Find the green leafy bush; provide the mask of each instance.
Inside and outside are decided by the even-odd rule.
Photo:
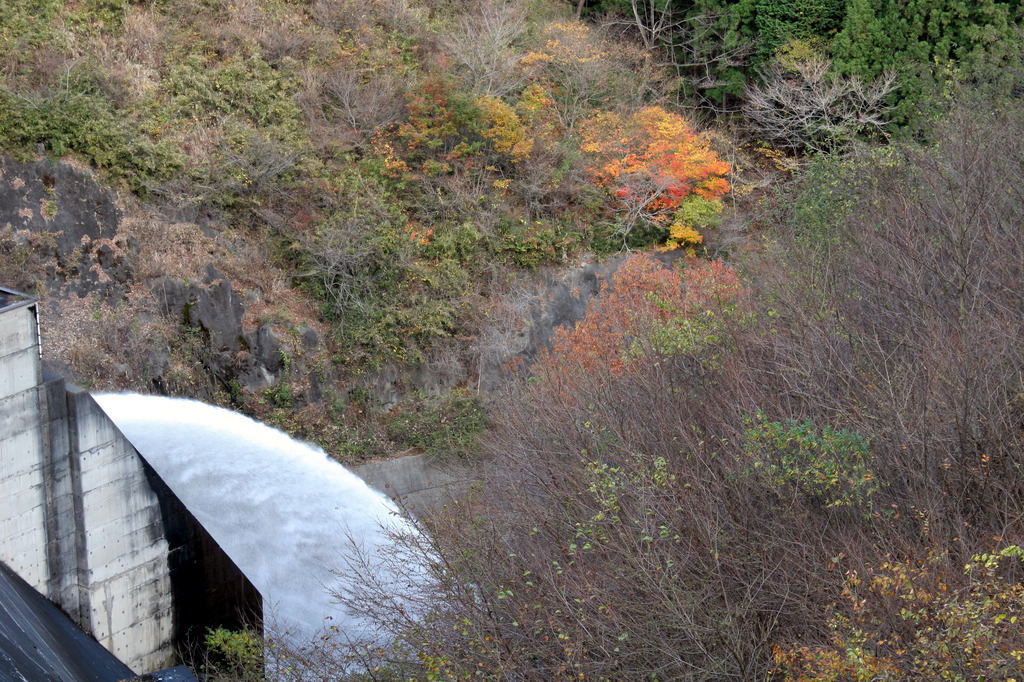
[[[264,660],[264,639],[257,633],[250,630],[234,631],[221,627],[215,629],[207,628],[207,634],[204,641],[209,657],[209,662],[205,673],[212,679],[254,680],[263,679],[262,671]]]
[[[489,424],[489,418],[479,395],[465,390],[453,390],[447,397],[433,404],[422,403],[411,410],[401,412],[392,418],[388,426],[388,434],[397,443],[401,445],[423,448],[431,455],[439,457],[466,457],[472,455],[479,445],[479,437]]]
[[[744,448],[750,458],[755,475],[762,478],[780,493],[789,490],[826,507],[850,507],[871,510],[872,497],[879,489],[879,485],[869,466],[871,455],[869,444],[861,435],[853,431],[826,426],[818,432],[811,421],[799,422],[794,420],[768,421],[763,413],[758,413],[756,424],[746,430]]]
[[[98,167],[108,170],[113,177],[126,179],[136,190],[143,190],[147,180],[165,177],[182,168],[181,160],[168,145],[155,144],[132,130],[106,97],[93,91],[87,82],[80,82],[65,90],[29,97],[20,96],[0,89],[0,147],[16,150],[34,150],[36,145],[42,144],[57,157],[73,151]]]
[[[304,118],[295,101],[296,83],[275,70],[263,60],[256,57],[249,57],[211,64],[198,55],[190,55],[172,68],[168,78],[169,93],[171,100],[171,113],[180,119],[201,118],[212,115],[228,115],[239,116],[262,129],[279,129],[281,133],[295,135],[304,128]]]
[[[510,219],[500,223],[498,238],[494,247],[500,257],[515,266],[536,269],[539,265],[561,263],[564,259],[566,254],[572,251],[581,239],[581,235],[546,221],[536,221],[529,223],[521,219],[518,222]]]
[[[7,0],[0,15],[0,60],[21,60],[34,49],[42,47],[60,49],[66,46],[66,35],[62,35],[56,20],[65,7],[61,0]]]

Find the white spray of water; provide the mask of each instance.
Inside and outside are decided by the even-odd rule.
[[[332,603],[329,594],[342,588],[335,571],[343,570],[352,550],[349,536],[358,541],[365,556],[379,555],[390,541],[383,529],[402,532],[409,530],[408,522],[399,516],[394,506],[344,467],[329,459],[322,450],[295,440],[277,430],[233,412],[196,401],[139,395],[103,394],[93,396],[107,414],[263,595],[265,608],[272,609],[278,624],[304,639],[333,624],[353,639],[365,637],[371,626]]]

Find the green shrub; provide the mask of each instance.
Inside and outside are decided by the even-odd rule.
[[[291,386],[283,381],[277,385],[266,390],[265,395],[275,407],[282,408],[287,408],[291,406],[294,398]]]
[[[961,70],[997,72],[1019,70],[1021,42],[1019,25],[1020,11],[1019,4],[994,0],[954,0],[910,2],[891,0],[849,0],[846,19],[831,47],[839,73],[870,81],[885,71],[896,71],[900,76],[901,87],[893,99],[896,104],[894,118],[899,124],[920,123],[921,115],[934,115],[941,109],[940,98],[933,96],[955,80]]]
[[[285,136],[298,134],[304,127],[304,118],[294,98],[298,84],[285,77],[260,58],[250,57],[213,64],[207,63],[200,55],[190,55],[172,68],[167,80],[171,102],[170,114],[180,119],[204,118],[211,115],[232,115],[240,117],[263,130],[277,130]]]
[[[433,404],[422,403],[409,410],[400,412],[391,419],[388,425],[388,436],[400,445],[422,448],[434,457],[467,457],[474,454],[479,444],[479,436],[489,425],[489,418],[479,395],[465,390],[453,390],[448,396]]]
[[[494,248],[502,259],[518,267],[533,269],[545,264],[557,264],[563,262],[567,254],[575,250],[582,238],[579,233],[569,230],[559,224],[546,221],[535,221],[529,224],[524,220],[514,221],[507,219],[502,221],[499,226],[498,240]]]
[[[250,630],[234,631],[221,627],[215,629],[207,628],[207,634],[204,642],[209,656],[209,663],[205,671],[208,675],[217,677],[226,676],[236,680],[263,679],[262,669],[264,664],[264,639],[257,633]]]
[[[59,50],[67,46],[66,35],[59,30],[57,19],[64,9],[64,3],[60,0],[5,0],[3,10],[0,14],[0,60],[13,59],[21,60],[32,50],[43,47]]]
[[[464,263],[473,259],[477,255],[482,236],[478,228],[472,222],[467,221],[457,224],[439,223],[432,229],[430,237],[421,241],[418,250],[418,254],[426,258],[441,259],[456,263]]]
[[[47,93],[24,96],[0,89],[0,147],[14,151],[20,150],[34,153],[37,145],[42,144],[55,156],[76,153],[92,164],[107,171],[112,177],[126,180],[135,190],[144,191],[151,182],[164,179],[181,170],[183,164],[179,153],[167,143],[154,143],[133,129],[128,119],[112,105],[108,98],[98,93],[88,73],[77,71],[71,75],[65,89],[55,89]]]
[[[801,40],[830,39],[842,26],[846,11],[846,0],[755,0],[754,23],[760,38],[759,53],[765,60],[781,46],[793,39]]]
[[[873,496],[880,488],[869,466],[871,454],[868,442],[855,431],[825,427],[819,432],[810,421],[800,422],[789,420],[782,422],[768,422],[763,413],[758,413],[756,424],[746,430],[744,437],[744,450],[751,460],[754,473],[781,494],[794,492],[808,500],[826,507],[850,507],[870,510]]]

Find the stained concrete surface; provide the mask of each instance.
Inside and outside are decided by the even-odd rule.
[[[383,494],[414,515],[423,517],[442,507],[456,489],[452,487],[466,480],[466,472],[456,472],[453,468],[441,469],[424,454],[400,457],[395,459],[369,463],[356,467],[352,471],[361,478],[372,488]]]

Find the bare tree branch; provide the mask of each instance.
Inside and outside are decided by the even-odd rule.
[[[859,134],[869,133],[884,134],[891,108],[886,99],[897,87],[896,75],[889,72],[874,82],[866,84],[854,77],[843,77],[831,72],[831,60],[823,58],[813,58],[799,63],[791,70],[776,62],[759,72],[764,84],[746,87],[743,112],[755,133],[792,151],[831,151],[847,143]]]
[[[464,16],[458,21],[455,31],[444,39],[444,45],[464,71],[469,85],[476,94],[499,97],[517,88],[524,76],[517,69],[523,53],[517,48],[517,44],[527,33],[527,24],[523,8],[517,3],[489,1],[475,6],[475,11]]]

